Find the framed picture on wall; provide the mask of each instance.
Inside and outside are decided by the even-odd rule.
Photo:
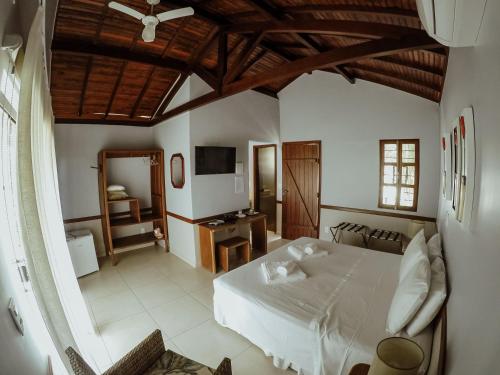
[[[476,145],[475,140],[475,131],[473,111],[473,107],[467,107],[462,112],[459,118],[460,144],[461,166],[460,186],[459,207],[457,219],[466,226],[470,224],[473,206],[475,182]]]
[[[445,153],[443,169],[443,175],[448,175],[447,170],[446,161],[449,160],[450,166],[450,178],[444,177],[444,180],[449,181],[451,185],[449,189],[444,188],[444,193],[449,195],[451,202],[451,207],[454,213],[455,218],[465,226],[469,226],[473,207],[475,174],[475,136],[473,112],[472,107],[467,107],[461,112],[460,116],[453,121],[451,128],[449,146],[449,158],[446,154],[446,146],[444,151]]]

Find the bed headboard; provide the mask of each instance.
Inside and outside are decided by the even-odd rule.
[[[444,375],[444,371],[446,358],[447,332],[447,325],[446,300],[445,303],[436,317],[434,321],[434,331],[431,354],[427,375]]]
[[[442,253],[446,271],[446,276],[447,296],[438,314],[434,320],[434,331],[431,355],[429,366],[427,371],[427,375],[444,375],[446,359],[447,333],[447,304],[451,290],[448,274],[448,269],[444,250],[443,248]]]

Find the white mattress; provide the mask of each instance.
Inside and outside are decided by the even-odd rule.
[[[263,350],[266,355],[274,357],[274,363],[277,367],[286,368],[290,366],[302,374],[329,374],[348,374],[353,365],[361,362],[370,363],[380,340],[388,336],[385,330],[386,317],[397,283],[401,256],[308,238],[301,238],[292,243],[315,242],[330,252],[329,256],[301,261],[299,265],[309,277],[305,281],[270,286],[265,284],[260,265],[264,260],[287,260],[292,259],[287,250],[288,245],[274,251],[259,259],[214,279],[214,315],[218,323],[239,333]],[[432,342],[432,330],[430,327],[414,339],[424,350],[426,358],[420,372],[425,373],[430,355]]]

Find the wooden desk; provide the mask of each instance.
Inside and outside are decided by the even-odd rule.
[[[217,273],[216,256],[216,248],[215,235],[216,233],[237,228],[239,226],[246,225],[250,225],[250,241],[251,251],[254,257],[267,253],[267,233],[266,214],[255,214],[257,215],[250,216],[240,219],[233,223],[227,223],[215,226],[204,223],[199,224],[200,247],[201,255],[201,262],[203,267],[214,273]]]

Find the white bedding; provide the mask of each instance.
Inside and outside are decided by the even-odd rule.
[[[298,263],[308,276],[306,280],[276,285],[266,285],[260,267],[262,261],[283,261],[292,259],[285,246],[259,259],[221,276],[214,280],[214,314],[218,323],[239,333],[259,347],[269,356],[273,356],[275,366],[283,368],[292,367],[301,374],[327,375],[348,374],[353,365],[360,362],[370,363],[375,352],[377,343],[388,335],[385,330],[387,314],[398,280],[398,273],[401,256],[308,238],[301,238],[291,244],[315,242],[322,248],[329,250],[330,256],[308,259]],[[425,374],[431,350],[432,329],[429,327],[413,339],[419,343],[427,355],[420,372]]]

